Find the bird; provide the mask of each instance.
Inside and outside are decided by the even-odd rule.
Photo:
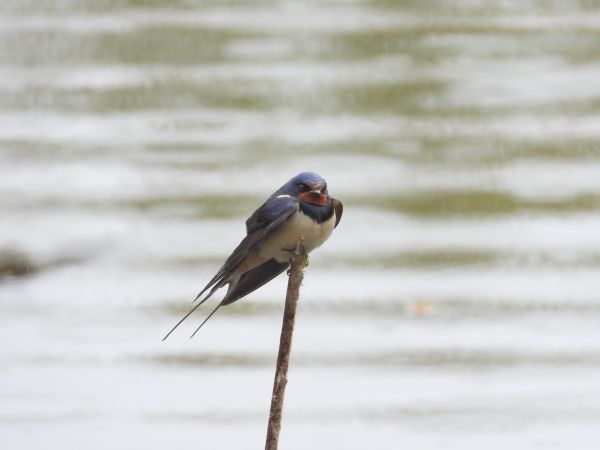
[[[193,302],[197,301],[208,291],[207,295],[192,308],[166,335],[163,341],[187,318],[219,289],[228,284],[227,293],[189,338],[192,338],[215,313],[221,307],[236,302],[278,276],[290,266],[290,259],[300,237],[304,239],[304,246],[307,254],[323,244],[330,236],[340,222],[343,211],[343,206],[340,200],[329,196],[326,181],[314,172],[302,172],[292,178],[272,194],[246,221],[246,235],[213,277],[195,298]]]

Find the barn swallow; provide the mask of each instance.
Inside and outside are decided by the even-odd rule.
[[[305,249],[307,253],[322,245],[329,237],[335,227],[339,224],[343,210],[342,202],[329,196],[326,181],[317,174],[310,172],[303,172],[294,177],[271,195],[246,221],[247,234],[216,274],[195,298],[194,302],[201,298],[204,293],[209,291],[207,295],[196,305],[168,332],[163,341],[188,317],[203,303],[222,287],[228,285],[227,294],[193,333],[192,338],[221,306],[228,305],[244,297],[273,279],[287,269],[290,265],[290,258],[299,238],[303,236]]]

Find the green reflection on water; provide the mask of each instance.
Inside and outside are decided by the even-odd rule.
[[[590,352],[543,352],[529,353],[522,351],[468,350],[458,348],[444,350],[434,349],[413,350],[390,352],[331,354],[320,356],[316,354],[295,354],[293,363],[295,366],[314,367],[346,367],[351,366],[394,368],[431,368],[467,370],[510,368],[524,366],[575,367],[600,365],[600,353]],[[140,357],[138,361],[153,364],[172,366],[186,366],[214,368],[225,367],[272,367],[275,356],[244,352],[245,353],[218,353],[163,355]]]
[[[496,191],[446,191],[436,191],[416,192],[411,195],[400,194],[379,196],[375,198],[362,198],[356,202],[365,206],[374,205],[378,207],[418,216],[433,216],[446,217],[455,215],[468,216],[503,215],[525,211],[536,212],[548,211],[557,212],[572,212],[597,210],[600,206],[600,196],[595,194],[583,194],[564,199],[555,199],[543,200],[518,198],[510,194]]]

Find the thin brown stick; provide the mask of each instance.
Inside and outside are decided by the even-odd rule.
[[[304,269],[307,264],[307,256],[305,251],[303,238],[299,238],[296,248],[291,257],[291,265],[288,282],[283,320],[275,376],[274,380],[265,450],[277,450],[278,446],[279,433],[281,428],[281,423],[285,390],[287,382],[287,377],[293,332],[295,321],[296,309],[299,297],[299,291],[303,278],[303,273]]]

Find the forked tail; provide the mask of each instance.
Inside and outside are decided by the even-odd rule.
[[[162,340],[164,342],[181,323],[187,318],[199,307],[207,300],[213,295],[216,290],[224,285],[218,282],[211,290],[208,295],[197,304],[181,319],[177,323],[164,337]],[[194,333],[195,334],[198,330],[214,313],[219,306],[221,306],[221,302],[217,307],[208,317]],[[198,299],[197,296],[194,301]]]

